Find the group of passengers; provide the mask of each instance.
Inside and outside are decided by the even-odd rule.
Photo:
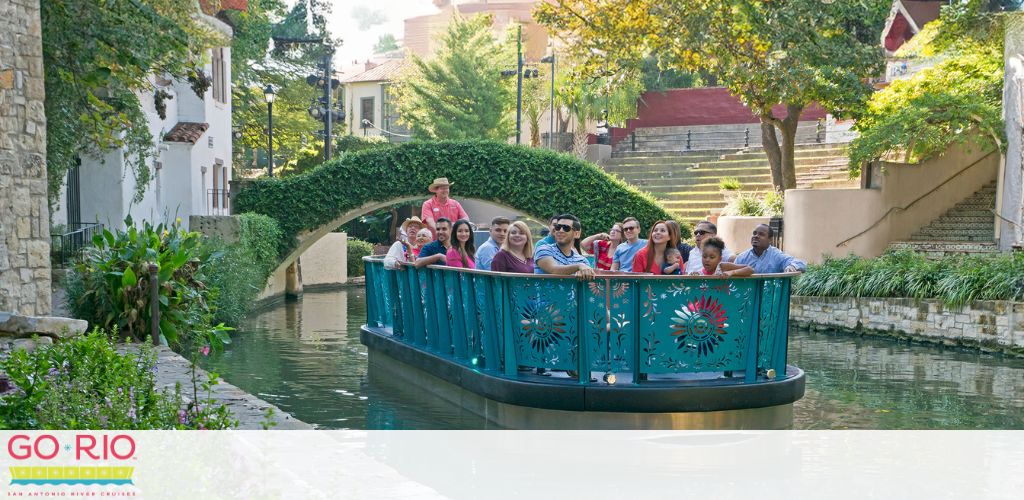
[[[788,255],[771,245],[773,230],[767,225],[759,225],[753,231],[750,250],[734,255],[717,236],[717,227],[709,221],[699,222],[693,230],[696,245],[692,246],[680,240],[680,225],[674,220],[657,221],[649,230],[647,239],[640,238],[641,225],[636,218],[628,217],[612,225],[610,230],[581,239],[582,228],[579,219],[571,214],[559,214],[550,219],[549,233],[535,244],[529,227],[523,222],[497,216],[491,221],[488,240],[477,249],[474,243],[473,227],[466,212],[457,201],[449,197],[451,184],[446,178],[437,178],[428,188],[435,196],[424,202],[420,217],[411,217],[402,224],[399,237],[389,250],[383,264],[390,269],[405,264],[419,268],[429,265],[437,265],[502,272],[570,275],[589,280],[599,271],[671,275],[701,275],[746,276],[757,274],[805,271],[804,261]],[[584,251],[593,256],[593,266]]]

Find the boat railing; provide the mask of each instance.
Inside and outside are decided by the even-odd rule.
[[[502,377],[516,378],[523,369],[567,370],[582,384],[591,384],[591,372],[604,372],[635,383],[653,383],[687,373],[684,379],[749,383],[786,378],[789,302],[792,273],[736,278],[712,276],[660,276],[618,273],[598,275],[593,281],[580,281],[573,277],[504,273],[435,266],[386,269],[380,257],[366,257],[367,328],[449,361]]]

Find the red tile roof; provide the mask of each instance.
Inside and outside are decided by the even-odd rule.
[[[179,122],[162,138],[166,142],[174,142],[195,144],[210,126],[206,123],[188,122]]]
[[[380,81],[391,81],[401,70],[405,64],[405,59],[395,59],[389,60],[370,69],[344,80],[343,83],[371,82]]]
[[[229,10],[246,11],[248,7],[248,0],[220,0],[219,2],[216,0],[199,0],[201,9],[205,13],[214,17],[219,12]]]

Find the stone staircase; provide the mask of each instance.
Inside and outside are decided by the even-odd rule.
[[[772,191],[770,167],[763,149],[758,146],[742,149],[725,149],[694,151],[617,151],[601,165],[605,170],[650,193],[669,210],[688,222],[703,219],[714,209],[722,209],[727,202],[719,188],[719,179],[726,177],[736,177],[742,185],[742,191]],[[848,178],[845,144],[810,144],[797,147],[795,153],[798,188],[842,188],[859,186],[859,182]]]
[[[934,257],[940,257],[945,255],[969,253],[985,253],[997,251],[994,232],[995,217],[993,212],[996,196],[996,182],[993,181],[959,203],[945,213],[911,235],[910,240],[894,242],[890,245],[890,249],[909,249]]]

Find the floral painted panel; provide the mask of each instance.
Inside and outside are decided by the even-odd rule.
[[[775,347],[779,336],[779,323],[783,317],[781,308],[788,304],[788,297],[783,298],[783,279],[769,279],[764,281],[761,297],[761,302],[759,313],[757,364],[759,371],[766,370],[774,366]]]
[[[577,346],[577,320],[578,300],[575,280],[535,279],[511,279],[509,283],[510,305],[510,328],[514,337],[515,353],[518,365],[568,370],[578,369]]]
[[[676,373],[739,370],[745,369],[746,351],[753,313],[754,287],[761,285],[759,280],[651,280],[641,283],[640,298],[641,306],[640,331],[641,353],[641,372],[646,373]]]
[[[598,278],[586,284],[584,290],[584,334],[592,370],[596,371],[619,372],[632,371],[631,366],[633,362],[637,323],[636,318],[635,298],[636,282],[617,278]]]

